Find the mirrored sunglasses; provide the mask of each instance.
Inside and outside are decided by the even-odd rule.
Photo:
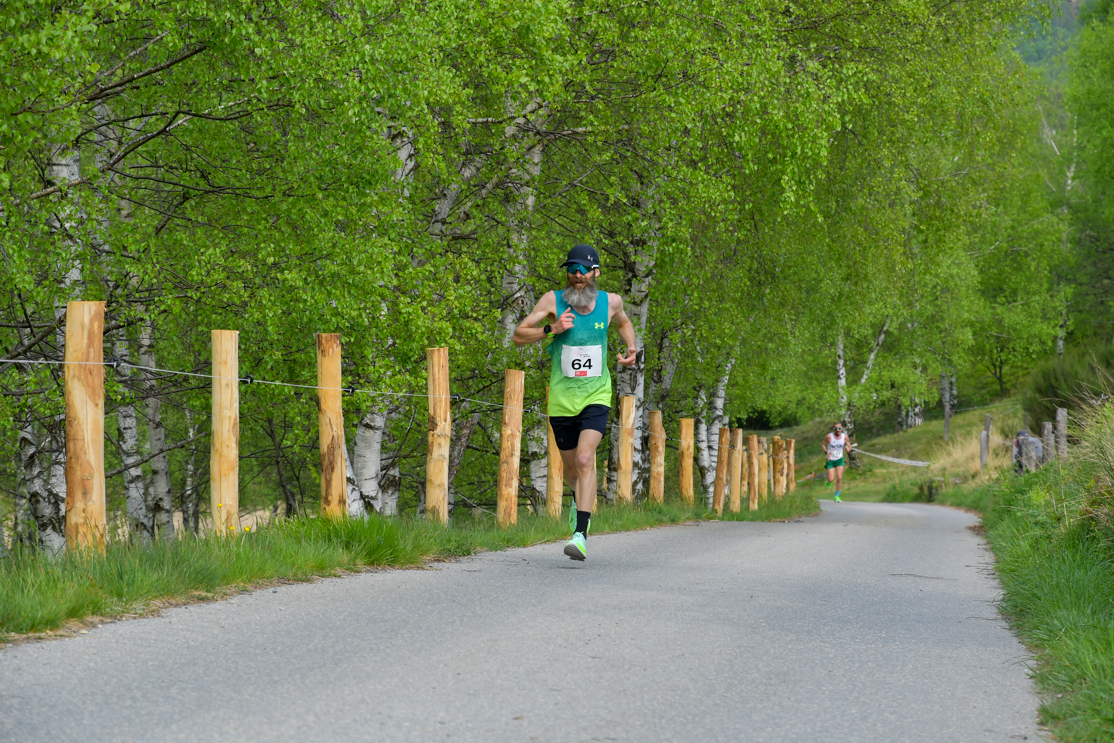
[[[572,274],[586,274],[590,273],[592,269],[586,267],[580,264],[570,264],[567,268],[567,273]]]

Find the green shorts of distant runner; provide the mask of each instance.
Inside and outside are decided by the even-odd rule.
[[[845,466],[844,458],[840,457],[839,459],[833,460],[828,460],[825,467],[826,470]]]

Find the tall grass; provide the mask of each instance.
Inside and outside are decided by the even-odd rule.
[[[146,611],[160,600],[178,601],[217,596],[224,591],[280,580],[301,580],[382,566],[414,566],[429,560],[444,559],[568,538],[568,523],[523,513],[515,527],[498,529],[491,518],[462,517],[448,528],[415,519],[390,520],[377,518],[341,520],[301,518],[276,521],[233,539],[218,537],[185,539],[142,546],[111,541],[104,555],[74,552],[54,560],[38,552],[14,550],[8,559],[0,561],[0,636],[47,631],[87,617],[110,617]],[[668,503],[619,507],[600,506],[593,517],[592,534],[632,530],[707,518],[705,510]],[[784,519],[808,510],[810,499],[788,498],[738,518],[753,520]]]

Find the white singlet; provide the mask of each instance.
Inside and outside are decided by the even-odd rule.
[[[831,433],[827,447],[827,457],[828,461],[834,461],[843,458],[844,454],[844,449],[848,440],[846,434],[840,433],[838,440],[835,435]]]

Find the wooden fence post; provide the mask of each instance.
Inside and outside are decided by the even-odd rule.
[[[633,452],[635,417],[635,396],[621,396],[620,400],[619,421],[620,428],[619,435],[619,448],[617,464],[617,484],[616,503],[631,503],[633,499],[632,483],[633,473]]]
[[[747,450],[748,470],[747,480],[748,486],[748,510],[753,511],[757,510],[759,503],[758,499],[759,493],[759,450],[758,437],[754,434],[747,435],[747,442],[746,446]]]
[[[560,519],[562,511],[562,501],[564,489],[563,461],[556,443],[555,436],[547,414],[546,418],[547,438],[547,480],[546,511],[548,516],[555,519]],[[547,386],[546,391],[546,400],[548,404],[549,390]]]
[[[214,532],[218,534],[237,534],[239,530],[238,498],[239,450],[239,402],[238,331],[224,330],[211,330],[212,359],[212,405],[210,475],[211,507]]]
[[[719,437],[712,506],[718,515],[722,515],[723,511],[725,491],[727,483],[727,476],[730,460],[729,442],[730,434],[728,427],[720,427],[719,432]]]
[[[786,456],[787,478],[788,492],[793,493],[796,489],[795,466],[795,439],[786,439]]]
[[[1029,436],[1025,436],[1020,439],[1020,454],[1023,470],[1029,472],[1036,471],[1039,467],[1039,461],[1036,455],[1035,437]]]
[[[694,439],[694,418],[681,418],[680,422],[679,445],[679,485],[683,503],[688,506],[692,506],[694,502],[693,467]]]
[[[1042,464],[1046,464],[1055,460],[1056,456],[1052,422],[1046,421],[1041,423]]]
[[[517,523],[517,514],[519,479],[524,390],[524,371],[509,369],[505,373],[505,380],[500,441],[500,453],[497,496],[497,524],[503,528]]]
[[[730,491],[729,512],[734,513],[740,512],[743,483],[743,470],[744,448],[743,433],[742,429],[733,429],[731,433],[730,480]]]
[[[67,303],[64,349],[64,379],[66,451],[65,474],[66,491],[64,528],[67,548],[71,550],[92,548],[103,553],[105,549],[106,531],[104,451],[104,377],[103,352],[104,302],[74,302]]]
[[[987,465],[989,450],[989,436],[988,431],[984,430],[979,432],[980,454],[979,472],[984,471]]]
[[[771,438],[770,461],[772,488],[775,499],[780,500],[784,492],[784,478],[782,466],[783,460],[782,440],[780,436],[775,436]]]
[[[1056,428],[1055,435],[1056,439],[1057,453],[1062,461],[1067,459],[1068,455],[1067,429],[1068,421],[1068,412],[1066,408],[1056,407],[1055,412]]]
[[[653,503],[662,503],[664,499],[665,437],[661,411],[650,411],[649,415],[651,468],[649,500]]]
[[[339,334],[316,334],[317,360],[317,374],[319,417],[319,441],[321,468],[321,517],[340,518],[347,515],[347,489],[344,430],[342,403],[341,343]]]
[[[451,435],[451,419],[448,348],[429,348],[427,352],[427,384],[428,406],[427,462],[425,504],[428,519],[444,524],[448,522],[448,476]]]
[[[764,437],[758,439],[758,452],[759,456],[758,465],[758,490],[761,503],[766,504],[768,495],[768,483],[769,451],[767,439]]]

